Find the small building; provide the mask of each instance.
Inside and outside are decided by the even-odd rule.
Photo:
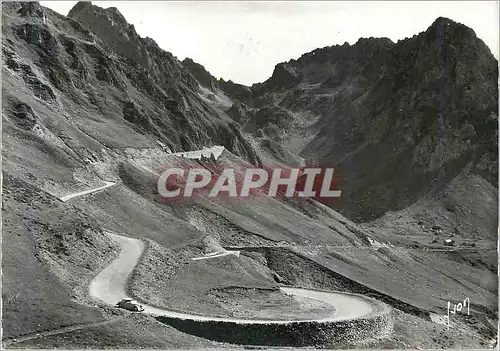
[[[455,245],[455,240],[451,239],[445,239],[444,241],[444,245],[447,246],[451,246]]]
[[[443,232],[443,228],[441,226],[437,225],[433,225],[431,229],[434,233],[439,234],[441,234]]]

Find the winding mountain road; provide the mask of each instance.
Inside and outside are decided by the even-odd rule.
[[[60,197],[60,201],[66,202],[74,198],[94,193],[100,191],[104,190],[112,186],[116,185],[117,184],[113,182],[109,182],[105,181],[106,185],[96,188],[90,189],[83,191],[75,193]]]
[[[157,316],[162,316],[186,320],[203,321],[212,321],[229,322],[243,324],[286,324],[298,322],[336,322],[363,318],[380,311],[380,306],[378,301],[360,295],[347,293],[313,290],[300,288],[280,287],[283,293],[301,298],[317,300],[334,306],[334,311],[330,317],[319,319],[282,320],[268,320],[229,318],[206,316],[192,313],[172,311],[151,306],[143,303],[145,313]],[[121,251],[118,257],[107,266],[91,281],[89,288],[89,295],[93,298],[114,307],[119,300],[130,297],[127,293],[127,286],[129,278],[144,252],[144,243],[140,240],[107,231],[106,234],[120,245]],[[100,191],[115,185],[117,183],[106,182],[106,185],[61,197],[62,202],[82,196]],[[239,258],[239,251],[226,251],[219,254],[196,258],[194,260],[213,258],[232,254]]]
[[[222,146],[216,145],[216,146],[204,148],[199,150],[189,151],[178,152],[169,154],[169,156],[181,156],[186,158],[195,159],[200,159],[202,155],[203,156],[209,158],[212,154],[217,161],[218,158],[222,153],[225,149],[224,146]]]
[[[334,311],[330,317],[319,319],[284,320],[270,320],[227,318],[205,316],[192,313],[183,313],[154,307],[143,303],[145,313],[157,316],[162,316],[184,320],[203,321],[216,321],[243,324],[287,324],[299,322],[332,322],[359,319],[376,314],[381,313],[380,305],[384,306],[382,313],[388,312],[388,307],[375,300],[356,294],[313,290],[300,288],[280,287],[282,292],[299,298],[314,299],[331,305],[335,307]],[[119,243],[121,250],[119,256],[100,272],[91,282],[89,289],[89,295],[93,298],[114,307],[119,300],[129,297],[126,292],[129,278],[144,252],[144,244],[140,240],[120,235],[107,231],[106,234],[112,239]],[[112,323],[122,318],[115,318],[107,321],[78,324],[5,339],[2,340],[2,348],[7,345],[41,337],[45,337],[95,326]],[[66,202],[73,199],[101,191],[116,185],[117,183],[105,181],[105,185],[60,197],[61,202]],[[225,148],[215,147],[189,153],[188,157],[197,158],[206,153],[213,153],[217,159]],[[194,261],[231,255],[239,257],[240,251],[226,250],[193,259]],[[183,155],[187,153],[176,153]]]
[[[193,261],[203,260],[226,256],[231,255],[238,257],[240,256],[240,251],[236,251],[228,250],[223,249],[223,250],[218,251],[210,253],[204,256],[192,258]]]
[[[195,313],[185,313],[163,309],[143,304],[145,313],[157,316],[162,316],[187,320],[202,321],[212,321],[229,322],[243,324],[287,324],[297,322],[333,322],[363,318],[373,313],[376,301],[359,295],[343,293],[319,291],[297,288],[280,287],[283,293],[303,298],[315,299],[334,306],[335,310],[330,317],[319,319],[284,320],[266,320],[252,319],[226,318],[199,315]],[[91,283],[89,289],[90,296],[106,304],[114,306],[121,299],[130,297],[127,293],[127,285],[129,277],[137,264],[144,250],[144,244],[140,240],[108,232],[106,233],[121,246],[120,255],[98,274]]]

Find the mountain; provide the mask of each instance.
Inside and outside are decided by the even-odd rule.
[[[303,55],[298,59],[278,64],[268,81],[248,87],[244,95],[242,87],[230,86],[222,87],[225,92],[243,105],[240,121],[244,129],[257,136],[280,141],[285,148],[313,162],[336,168],[343,195],[333,206],[351,219],[358,221],[374,220],[388,211],[401,210],[432,190],[444,186],[468,165],[472,166],[471,173],[480,175],[497,188],[498,181],[498,63],[482,40],[477,37],[472,29],[445,18],[438,18],[426,31],[395,43],[386,38],[363,38],[353,45],[346,44],[322,48]],[[445,178],[437,177],[441,169]]]
[[[108,116],[114,128],[127,128],[124,132],[118,133],[122,138],[133,139],[135,134],[148,135],[149,144],[158,140],[172,150],[183,150],[198,149],[210,143],[220,144],[253,162],[257,162],[255,152],[242,136],[237,125],[206,101],[200,98],[200,85],[173,55],[160,49],[151,38],[140,38],[132,27],[115,8],[101,9],[87,2],[80,2],[70,11],[68,19],[56,16],[52,26],[48,25],[42,20],[16,25],[16,37],[33,46],[43,74],[56,91],[46,84],[42,84],[41,99],[53,101],[55,105],[66,104],[57,95],[62,94],[68,97],[67,106],[59,106],[70,111],[82,108]],[[17,71],[21,59],[16,49],[18,43],[13,42],[3,47],[11,69]],[[25,76],[34,74],[27,68],[20,67],[21,74]],[[32,18],[36,11],[23,14]],[[12,27],[6,26],[8,32],[12,31]],[[183,130],[182,134],[176,133],[178,129]]]
[[[228,342],[285,346],[419,348],[487,347],[495,342],[498,311],[496,228],[498,217],[496,127],[497,72],[495,59],[468,27],[440,18],[425,32],[394,44],[388,39],[360,39],[359,43],[319,49],[277,66],[270,80],[249,87],[214,77],[192,58],[181,61],[148,38],[142,38],[115,7],[105,9],[80,1],[65,17],[35,3],[2,3],[2,174],[2,288],[3,346],[27,348],[164,348],[226,347]],[[172,204],[160,199],[156,185],[161,171],[169,167],[203,167],[216,175],[224,167],[233,168],[238,176],[252,166],[291,168],[315,163],[336,167],[343,196],[329,207],[314,200],[279,199],[257,192],[247,199],[196,197]],[[222,318],[271,319],[318,319],[332,315],[332,307],[307,297],[298,298],[283,292],[282,287],[334,291],[338,295],[384,307],[375,319],[369,314],[341,325],[353,339],[347,344],[333,343],[325,324],[304,322],[264,328],[212,321],[192,325],[119,309],[96,298],[89,291],[97,275],[127,252],[116,234],[125,242],[142,243],[143,251],[134,251],[139,261],[125,261],[133,273],[124,277],[123,293],[156,308],[188,314]],[[456,303],[469,296],[471,315],[455,316],[451,330],[441,322],[449,301]],[[444,108],[444,178],[434,181],[439,169],[440,97]],[[224,147],[218,158],[187,158],[180,154],[219,145]],[[193,261],[227,249],[241,254]],[[442,240],[452,238],[455,243],[450,249]],[[445,29],[443,46],[439,35],[442,25]],[[444,53],[444,70],[439,66]]]

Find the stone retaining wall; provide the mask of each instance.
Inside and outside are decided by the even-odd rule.
[[[309,346],[319,347],[324,346],[334,346],[350,344],[357,341],[385,336],[392,331],[392,312],[386,313],[355,320],[334,322],[298,322],[283,324],[272,323],[268,324],[243,324],[228,322],[185,320],[167,317],[156,317],[161,322],[167,324],[183,332],[211,340],[236,344],[276,346],[292,346],[296,347]]]

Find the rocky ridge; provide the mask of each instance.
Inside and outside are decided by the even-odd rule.
[[[423,32],[395,43],[386,38],[361,38],[353,46],[347,43],[318,49],[276,66],[271,77],[264,82],[245,87],[233,83],[220,86],[229,96],[238,102],[237,109],[231,112],[246,130],[259,137],[270,137],[311,162],[336,167],[344,196],[333,206],[350,218],[360,221],[373,220],[386,212],[403,209],[433,189],[442,188],[462,170],[471,165],[471,174],[479,174],[496,187],[498,176],[498,63],[482,40],[477,37],[472,29],[446,18],[439,18]]]

